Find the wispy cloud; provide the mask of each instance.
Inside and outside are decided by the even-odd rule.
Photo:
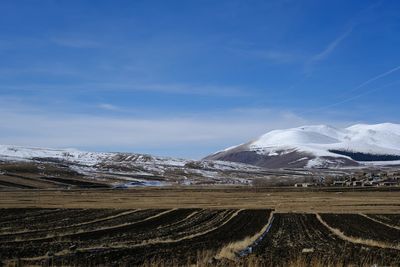
[[[337,47],[343,40],[349,36],[353,29],[353,27],[350,27],[350,28],[336,38],[330,43],[325,47],[325,49],[311,57],[309,64],[313,64],[323,60],[327,58]]]
[[[302,59],[302,55],[292,52],[284,51],[280,50],[268,49],[261,49],[255,48],[249,47],[251,48],[226,48],[231,52],[243,57],[250,58],[267,61],[272,63],[283,64],[293,63]]]
[[[186,115],[175,115],[151,117],[120,117],[63,113],[52,113],[45,110],[40,111],[21,106],[16,110],[14,105],[3,103],[0,107],[1,116],[0,121],[0,144],[9,144],[52,147],[74,147],[84,149],[107,150],[117,150],[121,147],[132,152],[169,151],[171,156],[200,157],[226,147],[247,141],[275,128],[283,128],[301,125],[305,121],[294,114],[282,111],[262,109],[250,109],[232,110],[213,114],[205,112],[200,114]],[[175,152],[174,147],[180,148],[181,152]]]
[[[353,29],[353,27],[349,27],[345,32],[338,36],[332,41],[321,51],[317,53],[310,57],[310,58],[305,64],[304,68],[306,73],[308,73],[312,72],[314,66],[320,62],[328,58],[341,43],[352,33]]]
[[[134,85],[130,88],[138,90],[151,91],[156,92],[167,93],[197,95],[206,95],[229,96],[242,96],[249,95],[249,91],[237,86],[213,85],[202,85],[180,84],[163,84],[154,84]]]
[[[105,81],[101,82],[83,83],[78,83],[65,85],[63,84],[30,84],[32,83],[21,85],[2,85],[1,88],[9,90],[20,91],[27,91],[44,92],[56,90],[79,91],[94,91],[133,92],[137,91],[169,94],[192,95],[217,96],[230,97],[236,97],[249,96],[249,90],[238,86],[214,85],[207,84],[203,85],[178,83],[136,83],[128,81],[124,82],[109,82]]]
[[[50,39],[51,42],[57,45],[73,48],[93,48],[100,47],[101,43],[97,41],[83,38],[71,37],[55,37]]]
[[[280,51],[268,50],[258,50],[249,52],[250,54],[262,59],[263,59],[277,63],[281,63],[282,64],[287,63],[291,63],[295,61],[299,60],[299,56],[292,53]]]
[[[23,76],[32,74],[33,75],[40,75],[63,76],[79,76],[83,74],[77,70],[71,67],[65,66],[61,64],[54,64],[50,66],[40,65],[25,66],[17,67],[0,67],[0,75],[17,76]]]
[[[102,104],[98,104],[97,107],[104,110],[111,111],[119,111],[120,109],[120,108],[114,105],[107,103],[100,103]]]
[[[369,18],[372,16],[371,12],[382,4],[383,1],[378,1],[362,9],[349,21],[348,25],[349,25],[347,29],[333,40],[321,51],[315,54],[307,61],[305,65],[306,67],[306,71],[310,71],[314,65],[328,58],[343,41],[350,36],[353,31],[355,27],[361,24],[365,17]]]

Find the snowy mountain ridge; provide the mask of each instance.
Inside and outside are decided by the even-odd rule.
[[[97,164],[101,160],[106,158],[113,153],[101,153],[85,152],[74,149],[56,149],[48,148],[28,147],[9,145],[0,145],[0,159],[19,160],[28,160],[36,158],[48,158],[61,159],[90,166]]]
[[[376,155],[376,159],[393,159],[400,159],[400,146],[400,124],[386,123],[372,125],[364,124],[358,124],[345,128],[337,128],[326,125],[318,125],[304,126],[282,130],[273,130],[261,136],[255,140],[244,144],[229,148],[211,155],[206,159],[229,160],[253,164],[252,160],[248,161],[244,154],[247,153],[247,157],[256,158],[257,166],[272,167],[267,164],[263,166],[261,158],[254,155],[263,156],[266,161],[273,159],[278,166],[278,157],[283,158],[288,154],[293,160],[285,160],[281,167],[292,164],[298,167],[319,167],[328,166],[333,167],[343,165],[356,165],[363,161],[358,159],[368,159],[368,155]],[[380,160],[375,160],[371,157],[372,160],[366,160],[375,163]],[[390,155],[392,157],[378,157],[380,156]]]
[[[250,144],[250,148],[256,150],[271,147],[294,147],[307,152],[311,151],[320,156],[333,156],[328,150],[335,149],[354,151],[373,154],[391,154],[400,155],[400,125],[384,123],[375,125],[359,124],[342,129],[332,127],[327,125],[305,126],[284,130],[275,130],[263,135],[258,139]]]
[[[0,145],[0,163],[25,163],[36,166],[49,165],[59,168],[66,168],[92,180],[101,181],[117,186],[150,186],[173,185],[212,184],[246,184],[250,183],[252,177],[265,176],[264,170],[255,166],[232,162],[220,161],[198,161],[167,157],[158,157],[145,154],[110,152],[87,152],[74,149],[58,149],[16,146],[12,145]],[[0,173],[3,171],[0,165]]]
[[[166,169],[187,168],[185,166],[195,165],[200,169],[236,170],[259,171],[250,165],[266,168],[302,168],[325,167],[334,168],[365,165],[387,165],[400,164],[400,124],[384,123],[375,125],[358,124],[345,128],[337,128],[326,125],[318,125],[304,126],[282,130],[273,130],[250,142],[225,149],[206,157],[204,161],[196,161],[129,153],[97,152],[86,152],[73,149],[61,149],[33,148],[9,145],[0,145],[0,160],[7,161],[29,161],[37,159],[53,161],[67,162],[80,168],[81,165],[86,168],[115,165],[139,169],[143,172],[158,173],[164,173]]]

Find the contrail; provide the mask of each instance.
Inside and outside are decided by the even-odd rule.
[[[362,83],[348,93],[353,92],[373,82],[390,74],[397,71],[398,70],[400,70],[400,66],[398,66],[388,71],[378,75]]]
[[[340,98],[348,96],[348,95],[357,91],[361,88],[362,88],[372,83],[377,80],[378,80],[395,72],[399,70],[400,70],[400,66],[398,66],[390,70],[380,74],[364,82],[363,82],[354,88],[348,91],[338,94],[337,98]],[[346,103],[346,100],[345,101]]]
[[[304,112],[300,113],[301,115],[306,114],[312,112],[324,110],[328,108],[336,106],[353,100],[361,97],[375,91],[391,86],[395,84],[399,83],[399,81],[391,83],[390,83],[380,87],[368,90],[356,95],[349,97],[337,102],[311,110]],[[356,87],[346,93],[347,94],[355,92],[361,88],[362,88],[375,81],[391,74],[399,70],[400,70],[400,66],[396,67],[376,76],[362,83]],[[344,97],[344,94],[340,95]]]
[[[359,98],[365,95],[367,95],[371,93],[400,83],[400,81],[396,81],[382,86],[377,88],[372,88],[374,89],[367,90],[359,94],[353,96],[334,103],[324,106],[314,109],[300,113],[299,115],[303,115],[309,113],[323,110],[336,106],[340,105],[341,104],[346,103]]]

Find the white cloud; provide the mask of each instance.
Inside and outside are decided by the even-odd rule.
[[[126,151],[138,152],[159,151],[170,151],[170,156],[200,157],[222,148],[244,142],[275,128],[285,128],[304,124],[305,120],[287,112],[282,112],[264,109],[238,110],[216,114],[201,114],[192,116],[147,118],[123,117],[107,117],[88,115],[54,114],[26,109],[15,110],[2,104],[0,108],[0,143],[30,146],[55,147],[72,147],[99,150],[117,150],[121,148]],[[175,146],[182,152],[177,154],[174,150]],[[183,147],[187,147],[187,151],[182,151]],[[198,155],[200,150],[204,154]]]
[[[107,103],[102,103],[98,105],[98,108],[109,111],[116,111],[120,110],[120,108],[114,105]]]

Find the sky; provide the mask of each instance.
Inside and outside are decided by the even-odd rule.
[[[395,0],[369,1],[338,1],[192,0],[79,0],[0,0],[0,143],[36,147],[73,148],[92,151],[119,151],[198,159],[226,147],[249,141],[270,130],[313,124],[326,124],[342,127],[357,123],[400,122],[400,2]]]

